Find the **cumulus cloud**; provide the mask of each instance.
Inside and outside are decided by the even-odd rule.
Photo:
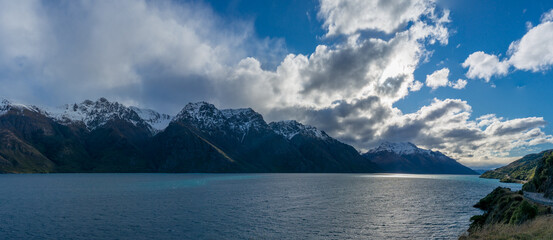
[[[487,54],[481,51],[473,53],[466,59],[462,66],[469,69],[466,76],[472,79],[476,78],[485,79],[487,83],[492,76],[505,76],[511,66],[518,70],[530,71],[535,72],[549,70],[553,64],[553,9],[542,15],[540,24],[534,26],[527,24],[529,31],[520,39],[511,43],[507,52],[509,57],[500,61],[498,56]]]
[[[438,17],[434,15],[436,10],[427,10],[433,14],[424,21],[418,19],[408,28],[399,30],[389,39],[385,39],[372,37],[364,38],[357,34],[348,35],[346,41],[331,45],[319,45],[311,55],[289,54],[277,68],[276,71],[262,69],[256,58],[241,62],[238,71],[234,71],[232,84],[246,79],[266,83],[265,92],[260,93],[260,99],[253,99],[249,96],[238,96],[246,103],[255,103],[259,105],[257,109],[268,111],[276,107],[301,105],[302,107],[325,108],[336,101],[352,101],[370,96],[376,96],[389,105],[421,87],[414,80],[413,72],[424,57],[430,53],[425,49],[428,44],[440,43],[447,44],[448,32],[444,24],[449,14],[445,11]],[[224,102],[237,102],[237,97]]]
[[[448,86],[453,88],[456,89],[462,89],[466,86],[467,82],[467,81],[462,79],[458,79],[457,82],[450,82],[448,78],[450,71],[448,68],[443,68],[441,69],[436,71],[431,74],[426,76],[426,85],[434,90],[440,87],[444,87]]]
[[[418,91],[423,87],[423,83],[419,81],[415,81],[411,83],[410,88],[409,86],[410,91],[414,92]]]
[[[551,17],[544,17],[546,21],[529,30],[520,40],[511,43],[508,52],[511,56],[509,60],[510,64],[517,69],[535,72],[540,71],[544,71],[550,69],[553,64],[553,23]]]
[[[449,82],[448,77],[450,71],[447,67],[442,69],[438,70],[431,74],[426,76],[426,85],[434,90],[440,87],[443,87],[448,86]]]
[[[553,21],[553,9],[552,9],[550,10],[549,11],[549,12],[544,13],[541,18],[541,22],[549,22]]]
[[[465,88],[468,82],[467,81],[467,80],[462,79],[458,79],[455,83],[451,82],[450,81],[450,86],[455,89],[461,89]]]
[[[429,13],[432,9],[433,1],[425,0],[394,0],[390,1],[382,0],[373,1],[359,0],[320,0],[320,8],[318,16],[324,20],[324,26],[328,31],[327,35],[344,34],[348,35],[363,30],[369,30],[380,31],[386,33],[392,33],[405,24],[412,22]]]
[[[148,102],[154,106],[163,106],[165,111],[182,104],[184,100],[199,100],[214,93],[214,80],[224,76],[229,68],[253,52],[266,52],[266,56],[258,56],[258,59],[270,58],[271,52],[281,56],[282,43],[278,40],[258,40],[253,37],[251,22],[227,22],[217,16],[208,7],[198,4],[163,1],[114,1],[90,2],[86,1],[52,2],[25,0],[21,1],[0,1],[0,72],[6,75],[0,80],[4,90],[2,94],[11,98],[27,98],[37,96],[30,101],[79,101],[83,98],[97,98],[98,94],[120,101],[131,103]],[[174,106],[165,107],[167,102],[175,102]]]
[[[483,79],[487,82],[489,82],[492,76],[503,76],[507,74],[509,69],[509,63],[506,61],[500,61],[496,55],[490,55],[480,51],[471,54],[463,63],[462,66],[465,68],[469,68],[466,74],[467,78],[473,79],[478,78]]]

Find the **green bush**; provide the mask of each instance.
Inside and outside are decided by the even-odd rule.
[[[535,218],[538,212],[537,208],[534,204],[530,204],[528,201],[524,200],[518,206],[513,213],[513,214],[510,219],[509,223],[512,224],[519,224],[531,219]]]

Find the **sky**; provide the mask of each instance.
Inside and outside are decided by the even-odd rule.
[[[0,96],[16,102],[46,106],[55,106],[103,97],[129,105],[153,109],[174,115],[189,102],[208,101],[220,108],[250,107],[264,115],[267,121],[294,119],[316,127],[364,152],[384,141],[410,141],[421,147],[440,151],[473,168],[497,167],[512,161],[523,155],[553,148],[553,108],[548,107],[553,101],[553,12],[553,1],[362,0],[257,0],[67,1],[0,0]]]

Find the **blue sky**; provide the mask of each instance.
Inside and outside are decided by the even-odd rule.
[[[18,102],[51,106],[103,97],[129,105],[155,109],[173,115],[189,102],[208,101],[221,108],[251,107],[264,115],[267,121],[294,119],[317,127],[364,152],[384,141],[410,141],[423,147],[441,151],[472,167],[490,167],[507,163],[525,154],[553,147],[553,110],[547,106],[551,101],[553,53],[553,1],[471,1],[396,0],[382,1],[348,0],[295,0],[261,1],[247,0],[215,1],[176,0],[170,1],[126,0],[109,2],[67,1],[0,1],[0,96]]]

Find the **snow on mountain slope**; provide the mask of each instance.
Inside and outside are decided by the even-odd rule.
[[[15,103],[10,102],[9,100],[1,98],[0,103],[0,115],[6,114],[7,113],[11,110],[16,110],[20,112],[21,113],[25,110],[27,110],[33,112],[42,113],[42,110],[35,106],[31,105],[27,105]]]
[[[5,99],[1,99],[0,104],[0,115],[2,115],[8,112],[10,108],[10,103],[9,101]]]
[[[232,129],[241,133],[244,133],[251,129],[255,129],[268,128],[267,124],[264,120],[261,114],[257,113],[253,109],[249,108],[245,108],[241,109],[224,109],[220,112],[226,117],[229,124]]]
[[[220,110],[219,110],[213,105],[206,102],[199,102],[195,103],[190,103],[185,106],[176,116],[172,121],[176,121],[183,120],[188,122],[200,129],[206,130],[210,130],[219,129],[225,124],[226,118]]]
[[[136,107],[131,107],[129,108],[136,112],[139,116],[141,118],[145,121],[153,128],[158,131],[162,131],[164,129],[168,126],[172,119],[171,115],[166,114],[162,114],[150,109],[144,109]]]
[[[109,102],[106,98],[101,98],[96,101],[86,100],[79,104],[67,104],[58,108],[48,110],[48,115],[62,124],[69,124],[75,122],[82,122],[90,131],[105,124],[110,120],[116,119],[120,119],[128,121],[136,126],[140,125],[149,126],[134,110],[119,103],[115,102]]]
[[[231,135],[237,135],[243,137],[249,131],[253,129],[262,129],[271,130],[263,119],[262,115],[250,108],[236,109],[227,109],[219,110],[214,105],[204,102],[198,102],[196,103],[188,103],[183,109],[173,120],[174,121],[183,120],[195,126],[199,129],[206,131],[221,131]]]
[[[415,154],[429,154],[433,153],[432,151],[418,148],[417,146],[409,142],[399,142],[395,143],[389,142],[383,142],[381,145],[376,148],[369,150],[368,153],[374,153],[386,151],[391,152],[393,152],[400,155]]]
[[[288,120],[286,121],[272,122],[269,124],[272,130],[276,133],[280,135],[285,137],[290,140],[291,139],[298,134],[302,134],[320,139],[325,140],[330,138],[325,132],[321,131],[316,128],[312,126],[302,124],[294,120]]]

